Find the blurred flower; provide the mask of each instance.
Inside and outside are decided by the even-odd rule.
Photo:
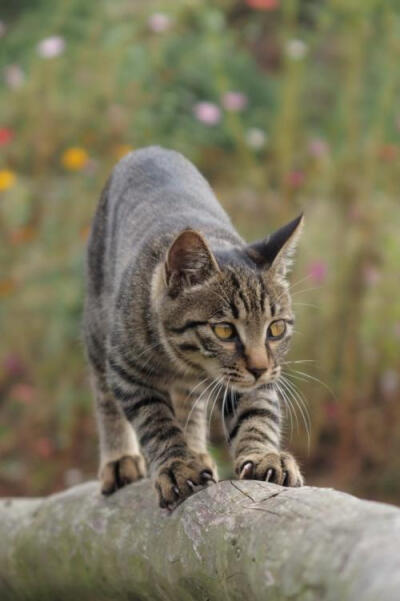
[[[378,153],[379,153],[379,157],[383,160],[389,162],[393,161],[398,155],[398,150],[399,150],[397,146],[393,144],[385,144],[380,147]]]
[[[120,144],[115,147],[113,155],[119,160],[120,159],[133,150],[132,146],[128,144]]]
[[[399,374],[395,370],[391,369],[386,369],[383,373],[381,377],[380,386],[382,391],[385,395],[389,396],[396,392],[399,386]]]
[[[252,8],[260,10],[269,11],[275,10],[279,5],[279,0],[245,0],[246,4]]]
[[[321,138],[314,138],[309,141],[308,148],[309,154],[315,158],[321,158],[325,156],[329,153],[329,147],[326,141]]]
[[[0,129],[0,146],[8,144],[13,138],[14,136],[14,132],[10,128],[4,127]]]
[[[337,420],[338,416],[338,409],[337,404],[332,402],[329,402],[324,405],[325,412],[327,419],[333,421]]]
[[[5,35],[6,31],[6,26],[4,22],[2,21],[0,21],[0,38],[1,38]]]
[[[303,59],[306,55],[308,51],[308,47],[307,47],[306,43],[301,40],[297,39],[292,39],[287,42],[286,47],[286,53],[288,57],[294,60],[299,60]]]
[[[363,271],[364,282],[369,286],[373,286],[377,284],[380,280],[381,274],[375,265],[371,264],[368,264],[364,266]]]
[[[26,225],[12,231],[10,235],[10,240],[12,244],[17,245],[31,241],[35,237],[36,233],[35,228],[31,225]]]
[[[247,145],[254,150],[261,150],[266,144],[268,140],[267,134],[261,129],[257,128],[249,128],[245,135],[245,140]]]
[[[236,91],[227,91],[223,96],[221,102],[224,108],[229,111],[241,111],[246,107],[248,103],[248,99],[246,95],[240,92]]]
[[[64,167],[69,170],[73,171],[77,171],[82,169],[87,163],[89,158],[87,153],[85,149],[78,147],[72,147],[64,151],[61,158],[61,162]]]
[[[60,36],[51,36],[40,41],[37,46],[37,51],[39,55],[43,58],[52,58],[56,57],[60,55],[64,52],[65,48],[65,43],[64,39]]]
[[[47,458],[51,455],[53,451],[53,447],[52,443],[50,439],[46,437],[42,437],[36,440],[35,449],[38,455],[43,458]]]
[[[9,353],[11,354],[7,355],[3,361],[3,367],[6,372],[10,375],[14,376],[18,376],[22,375],[25,370],[24,365],[22,361],[18,355],[14,353]]]
[[[171,20],[169,16],[163,13],[154,13],[149,17],[148,22],[148,26],[150,30],[156,33],[161,33],[168,30],[171,25]]]
[[[4,170],[0,170],[0,191],[9,189],[10,188],[14,185],[16,180],[16,176],[14,172],[10,170],[6,169],[2,169]]]
[[[291,187],[295,188],[299,188],[304,182],[305,177],[303,172],[299,170],[294,170],[288,174],[288,182]]]
[[[5,81],[9,88],[13,89],[17,89],[21,87],[25,79],[25,76],[23,71],[19,65],[13,64],[15,65],[10,65],[5,68],[4,73],[4,77]]]
[[[396,322],[398,323],[395,323],[394,328],[394,332],[396,336],[400,338],[400,322]]]
[[[10,391],[10,397],[22,403],[27,405],[31,404],[34,398],[34,389],[31,385],[23,383],[18,383],[13,386]]]
[[[194,105],[193,111],[196,118],[203,123],[207,125],[215,125],[220,122],[221,116],[221,111],[219,107],[215,104],[211,102],[203,101]]]
[[[79,234],[81,239],[85,242],[86,242],[89,236],[90,230],[90,225],[86,225],[80,229]]]
[[[308,274],[310,277],[311,281],[317,284],[321,284],[326,278],[327,274],[327,266],[324,262],[320,260],[316,260],[311,263],[308,268]]]
[[[5,297],[12,293],[15,289],[16,288],[15,281],[11,278],[6,278],[2,280],[0,280],[0,297]]]

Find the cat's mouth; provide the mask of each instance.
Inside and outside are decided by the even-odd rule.
[[[229,379],[227,382],[229,389],[235,392],[248,392],[262,388],[268,385],[273,385],[275,378],[271,378],[267,380],[258,380],[251,382],[236,380]]]

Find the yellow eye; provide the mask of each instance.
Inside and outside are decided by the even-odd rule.
[[[286,330],[286,322],[283,320],[277,320],[273,322],[272,322],[268,328],[267,337],[271,339],[276,339],[281,338],[284,334]]]
[[[216,336],[222,340],[232,340],[235,338],[236,334],[235,328],[230,324],[226,323],[220,323],[212,326],[215,334],[216,334]]]

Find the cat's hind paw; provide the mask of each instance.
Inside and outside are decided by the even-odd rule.
[[[116,460],[105,463],[100,470],[99,477],[101,485],[101,491],[103,495],[109,495],[121,488],[146,476],[146,468],[144,458],[140,455],[126,455]]]
[[[267,481],[282,485],[288,487],[298,487],[303,485],[304,481],[298,465],[296,461],[292,455],[286,452],[268,452],[264,454],[252,454],[245,458],[240,458],[236,463],[236,470],[240,479],[251,479]]]

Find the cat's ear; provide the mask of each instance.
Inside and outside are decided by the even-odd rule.
[[[279,229],[265,239],[251,244],[246,247],[246,252],[250,257],[260,268],[271,269],[283,275],[287,273],[291,265],[291,261],[303,228],[304,220],[303,214],[300,214],[297,218]]]
[[[169,248],[165,265],[165,270],[166,282],[170,289],[177,292],[182,288],[199,284],[203,282],[215,273],[219,271],[218,265],[206,241],[200,233],[190,229],[186,229],[177,236]]]

